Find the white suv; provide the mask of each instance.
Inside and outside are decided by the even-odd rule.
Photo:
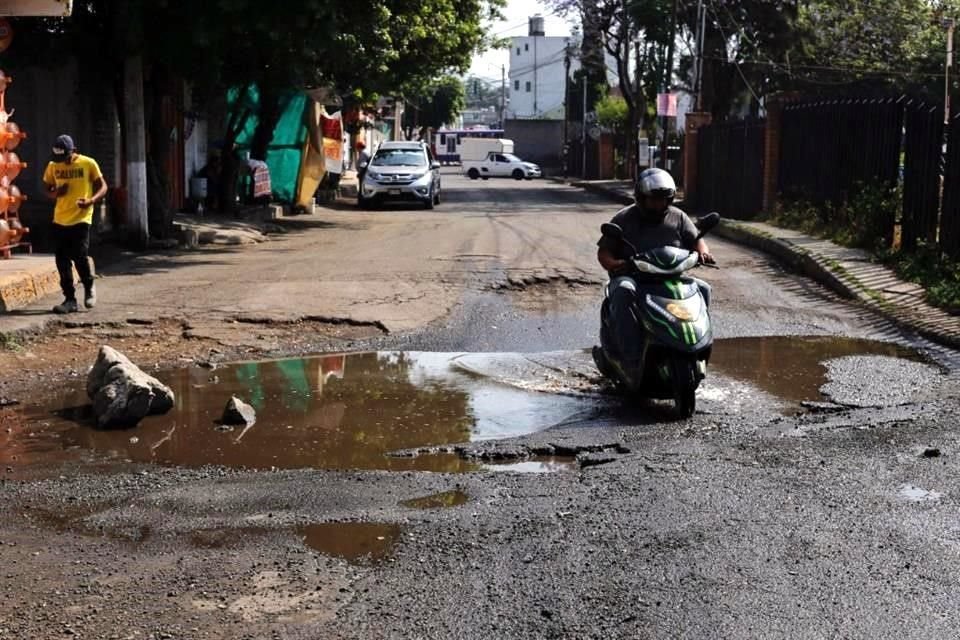
[[[426,208],[431,209],[440,202],[441,183],[440,178],[440,164],[434,157],[429,147],[421,142],[409,142],[391,141],[382,143],[366,167],[360,166],[360,181],[358,197],[358,206],[362,208],[388,201],[421,202]]]

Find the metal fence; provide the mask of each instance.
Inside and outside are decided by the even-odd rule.
[[[779,170],[779,192],[789,197],[800,198],[818,204],[843,202],[861,184],[876,183],[892,187],[897,183],[899,170],[901,133],[904,115],[902,100],[878,99],[860,100],[848,99],[787,105],[783,110]]]
[[[948,134],[948,141],[945,159],[945,165],[939,239],[940,246],[943,251],[955,259],[960,259],[960,113],[951,118]]]
[[[763,206],[763,170],[765,122],[757,118],[740,121],[716,123],[699,128],[697,132],[697,187],[695,191],[695,207],[700,210],[716,210],[726,217],[737,219],[748,219],[759,213]]]
[[[903,212],[901,224],[901,247],[908,249],[915,248],[919,239],[930,243],[936,243],[939,223],[941,171],[943,152],[943,108],[939,105],[932,105],[917,101],[906,101],[904,109],[905,113],[903,143]]]

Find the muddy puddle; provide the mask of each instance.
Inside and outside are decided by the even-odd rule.
[[[451,363],[457,354],[382,352],[234,364],[211,370],[197,367],[155,374],[175,391],[176,405],[167,415],[148,417],[132,429],[104,430],[94,429],[88,401],[81,386],[57,398],[18,408],[24,418],[22,426],[0,436],[0,463],[36,463],[83,457],[194,467],[210,464],[254,469],[289,468],[417,470],[448,472],[476,471],[481,467],[454,454],[402,457],[387,455],[395,451],[519,436],[546,429],[584,410],[589,400],[521,390],[457,370]],[[255,425],[226,431],[216,424],[232,393],[251,404],[258,414]]]
[[[924,363],[925,358],[915,350],[894,344],[874,341],[831,337],[776,337],[722,339],[715,342],[710,365],[712,372],[745,382],[797,408],[801,403],[825,400],[821,388],[827,383],[828,361],[850,356],[881,356]]]

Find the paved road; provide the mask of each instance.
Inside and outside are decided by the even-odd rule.
[[[73,463],[45,481],[0,483],[8,515],[0,524],[0,637],[275,638],[798,638],[957,637],[960,629],[952,613],[959,604],[956,508],[960,486],[956,355],[930,346],[782,271],[763,256],[717,241],[713,248],[724,269],[709,274],[716,290],[716,324],[726,347],[702,394],[701,413],[677,423],[665,406],[628,406],[604,400],[592,416],[515,440],[473,443],[463,455],[580,454],[572,470],[546,474],[232,470]],[[600,273],[593,258],[596,229],[615,207],[558,184],[510,181],[475,183],[445,175],[445,202],[437,211],[336,211],[275,243],[242,252],[202,252],[175,258],[145,258],[104,280],[102,319],[177,313],[222,321],[240,313],[279,317],[314,314],[380,322],[393,332],[363,344],[392,349],[516,352],[482,359],[473,375],[507,384],[534,380],[563,361],[576,370],[593,338]],[[920,348],[933,360],[903,359],[898,351],[839,340],[802,341],[799,336],[881,339]],[[467,502],[446,508],[418,508],[403,501],[458,490]],[[831,403],[799,408],[811,378],[827,392]],[[343,549],[359,545],[381,561],[345,561]],[[373,524],[323,529],[325,522]],[[9,436],[42,429],[30,424]]]

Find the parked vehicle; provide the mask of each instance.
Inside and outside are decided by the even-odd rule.
[[[360,167],[363,175],[358,194],[358,206],[363,208],[389,201],[421,202],[428,210],[440,203],[441,187],[440,166],[429,147],[421,142],[407,142],[393,141],[382,143],[368,164]]]
[[[512,177],[518,180],[542,177],[542,172],[539,166],[533,163],[526,162],[511,153],[489,152],[483,160],[477,161],[464,161],[463,165],[467,176],[472,179],[487,179],[491,177]]]
[[[461,162],[471,162],[482,161],[491,153],[513,153],[514,149],[514,144],[512,140],[501,138],[464,138],[461,143],[460,152]]]
[[[462,148],[464,143],[469,140],[480,139],[494,139],[503,138],[504,129],[441,129],[435,133],[435,146],[434,151],[438,160],[444,164],[460,164],[462,160]],[[474,158],[479,159],[485,156],[485,153]]]
[[[609,283],[605,288],[601,311],[600,346],[593,347],[593,358],[600,372],[628,394],[648,398],[673,399],[678,413],[683,419],[692,416],[695,410],[697,388],[704,378],[712,350],[713,336],[708,304],[695,280],[682,274],[700,264],[699,253],[673,247],[661,247],[639,254],[623,237],[622,229],[615,224],[605,223],[601,227],[602,234],[625,244],[632,255],[624,256],[631,264],[637,287],[634,317],[640,325],[643,343],[640,362],[628,367],[620,358],[615,346],[609,301]],[[701,238],[719,223],[720,215],[712,213],[698,221]]]

